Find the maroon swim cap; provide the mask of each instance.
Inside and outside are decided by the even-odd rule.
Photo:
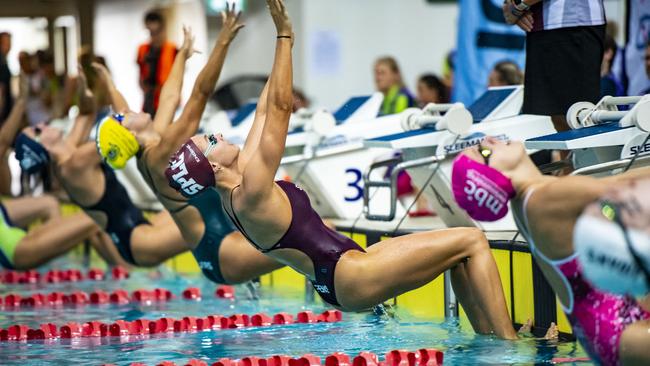
[[[191,197],[203,191],[208,187],[212,187],[216,184],[211,164],[194,142],[191,139],[184,143],[178,151],[171,156],[170,161],[170,166],[165,170],[165,174],[171,187],[178,191],[186,197]]]

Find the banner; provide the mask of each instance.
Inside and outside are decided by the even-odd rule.
[[[630,0],[628,3],[628,32],[627,43],[625,51],[625,66],[628,77],[628,95],[637,95],[650,88],[650,77],[646,72],[644,61],[647,43],[650,38],[650,0]]]
[[[523,69],[525,62],[525,33],[516,26],[511,26],[505,23],[501,7],[503,0],[460,0],[459,4],[460,8],[458,23],[457,57],[454,71],[454,81],[452,99],[469,105],[479,97],[487,88],[489,73],[495,64],[505,60],[514,61]]]

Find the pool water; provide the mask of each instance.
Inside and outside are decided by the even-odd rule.
[[[0,365],[100,365],[104,363],[127,365],[133,362],[141,362],[151,365],[167,360],[182,364],[193,357],[210,363],[224,357],[236,359],[248,356],[268,357],[279,353],[296,357],[309,352],[324,357],[336,351],[354,355],[361,351],[370,351],[380,355],[394,349],[416,350],[420,348],[436,348],[444,351],[445,365],[471,365],[482,364],[521,365],[550,364],[554,357],[585,357],[584,351],[572,342],[550,342],[530,338],[513,342],[474,334],[468,324],[461,324],[455,319],[430,320],[418,318],[398,309],[393,317],[368,313],[345,313],[341,323],[298,324],[150,336],[146,338],[131,337],[81,338],[75,339],[20,342],[0,342]],[[168,302],[149,305],[130,304],[124,305],[89,305],[77,307],[23,309],[0,311],[0,328],[5,328],[12,324],[24,324],[36,328],[40,323],[52,322],[59,326],[72,321],[80,323],[95,320],[111,323],[117,320],[154,319],[166,317],[221,315],[287,312],[293,314],[303,310],[323,311],[328,308],[319,302],[308,304],[295,292],[261,289],[261,300],[250,300],[245,286],[236,287],[236,300],[217,299],[213,296],[216,285],[201,277],[184,277],[165,271],[134,271],[129,280],[28,285],[1,285],[0,296],[15,292],[25,296],[33,293],[59,291],[67,293],[77,290],[89,292],[99,289],[109,292],[119,288],[131,291],[141,288],[150,289],[161,287],[169,289],[178,296],[186,288],[190,286],[202,288],[203,301],[184,300],[178,297]]]

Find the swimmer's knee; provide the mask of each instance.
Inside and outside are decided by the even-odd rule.
[[[168,258],[164,258],[156,253],[140,253],[140,255],[133,254],[133,255],[138,267],[152,268],[157,266],[163,263]]]
[[[47,213],[48,219],[53,219],[51,218],[59,217],[61,213],[60,210],[60,206],[59,201],[54,197],[49,195],[45,195],[41,198],[42,200],[44,209]]]
[[[484,232],[477,228],[455,228],[454,230],[458,231],[457,234],[459,234],[459,247],[468,255],[479,252],[489,250],[489,244]]]
[[[337,300],[341,309],[347,312],[359,312],[367,310],[382,302],[380,301],[372,301],[377,297],[370,292],[361,290],[351,296],[346,296],[345,294],[337,293]]]

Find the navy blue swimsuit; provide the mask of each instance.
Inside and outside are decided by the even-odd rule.
[[[227,283],[221,273],[219,261],[219,252],[222,241],[225,237],[236,230],[224,212],[218,192],[214,188],[210,188],[200,194],[191,198],[188,203],[198,209],[201,215],[205,225],[205,231],[203,236],[196,248],[191,251],[197,261],[204,275],[212,281],[221,284]]]
[[[128,195],[127,191],[118,180],[111,168],[102,163],[101,166],[105,179],[105,185],[104,194],[96,204],[89,206],[78,205],[86,211],[100,211],[107,215],[107,222],[105,230],[110,236],[124,260],[133,265],[137,265],[132,253],[131,246],[131,235],[133,231],[138,225],[150,224],[144,217],[141,210],[135,206]]]
[[[336,297],[334,282],[335,267],[341,256],[349,250],[357,250],[365,253],[364,249],[350,239],[327,227],[319,216],[312,208],[308,195],[292,183],[283,181],[275,182],[286,194],[291,204],[292,218],[289,228],[279,241],[269,249],[264,249],[258,246],[246,233],[233,210],[233,215],[228,214],[233,222],[250,243],[263,253],[267,253],[273,250],[290,248],[298,250],[308,256],[313,262],[315,277],[312,284],[323,300],[335,306],[340,306]],[[237,186],[231,191],[230,199],[232,208],[232,193]]]
[[[221,284],[227,283],[222,274],[219,262],[219,253],[222,240],[228,235],[236,230],[232,225],[230,221],[224,214],[221,204],[221,199],[216,190],[211,188],[197,195],[192,197],[187,201],[165,196],[155,186],[154,181],[147,165],[140,163],[146,159],[142,155],[138,161],[140,171],[160,200],[164,199],[182,205],[174,209],[168,209],[168,212],[172,215],[181,211],[190,206],[195,207],[199,212],[204,222],[205,227],[205,231],[201,240],[196,247],[191,251],[203,273],[207,278],[214,282]],[[216,204],[219,208],[215,209]]]

